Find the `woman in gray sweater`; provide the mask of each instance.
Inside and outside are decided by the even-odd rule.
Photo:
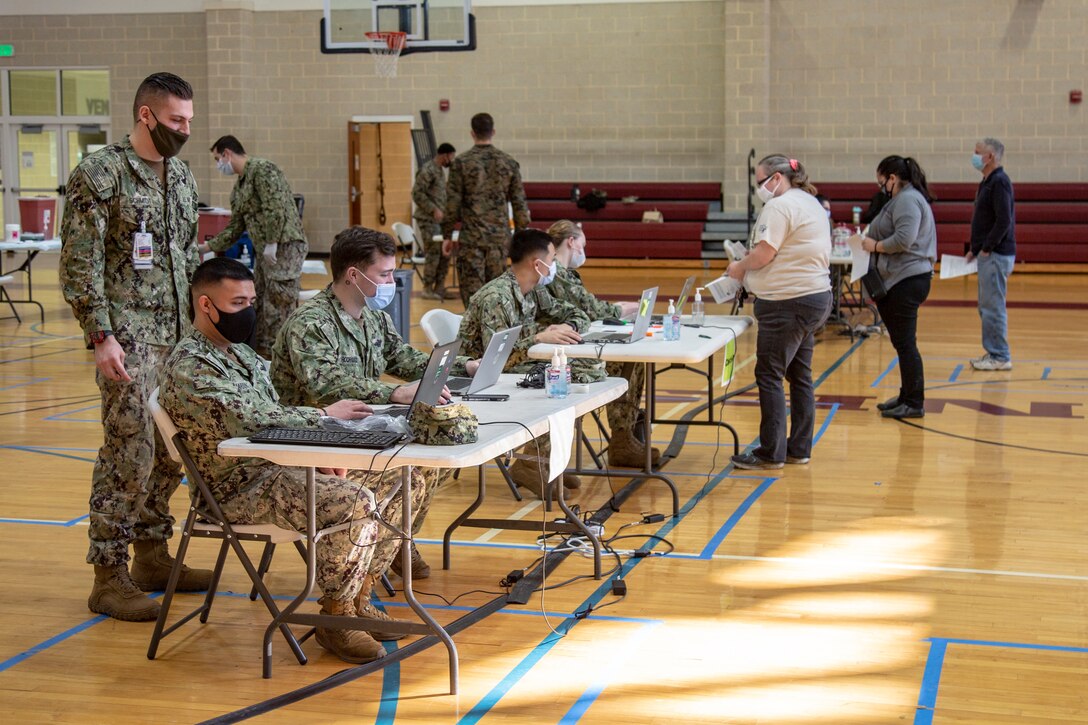
[[[871,265],[875,265],[887,291],[884,297],[875,302],[898,356],[901,381],[899,395],[877,405],[885,418],[920,418],[924,416],[924,367],[917,343],[918,308],[928,297],[936,254],[936,238],[934,218],[930,204],[932,200],[923,171],[915,160],[909,157],[889,156],[881,161],[876,172],[878,186],[890,195],[890,199],[871,223],[862,244],[863,248],[875,253]]]

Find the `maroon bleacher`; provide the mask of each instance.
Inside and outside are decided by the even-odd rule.
[[[595,188],[607,192],[607,205],[596,211],[581,210],[571,199],[573,182],[526,182],[524,186],[534,227],[544,229],[561,218],[581,223],[587,237],[590,253],[595,257],[696,259],[702,257],[702,234],[711,204],[721,202],[721,185],[713,182],[576,182],[583,196]],[[664,223],[642,223],[643,212],[659,210],[664,218]],[[623,203],[623,197],[638,197],[633,203]]]
[[[1088,183],[1019,183],[1015,181],[1017,260],[1023,262],[1066,263],[1088,263]],[[974,183],[932,183],[930,189],[935,198],[933,209],[937,226],[938,254],[964,254],[969,238],[973,201],[978,185]],[[854,205],[866,209],[877,188],[875,182],[845,183],[828,182],[816,184],[821,192],[831,200],[834,222],[850,222]]]

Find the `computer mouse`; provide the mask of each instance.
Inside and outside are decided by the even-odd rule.
[[[619,319],[613,318],[607,318],[602,321],[604,325],[617,326],[621,326],[627,323]]]

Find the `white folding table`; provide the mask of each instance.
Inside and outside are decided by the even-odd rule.
[[[456,647],[450,635],[417,600],[413,591],[411,571],[411,467],[460,468],[479,466],[549,431],[548,415],[573,407],[576,415],[581,415],[620,397],[627,388],[627,380],[613,378],[591,385],[589,392],[562,399],[547,399],[543,390],[518,388],[516,384],[523,376],[507,374],[487,393],[509,393],[510,399],[504,402],[473,402],[468,404],[481,422],[477,443],[452,446],[430,446],[410,444],[381,451],[351,448],[254,443],[245,438],[231,438],[218,446],[219,455],[231,457],[257,457],[285,466],[307,468],[307,502],[306,583],[300,594],[266,628],[263,652],[265,678],[271,675],[271,645],[274,634],[281,625],[293,623],[311,626],[339,626],[351,629],[376,628],[357,618],[302,614],[295,612],[308,597],[315,583],[316,557],[314,542],[316,534],[314,475],[316,466],[378,471],[400,468],[401,472],[402,520],[402,578],[406,602],[423,622],[380,626],[381,630],[433,634],[446,646],[449,656],[451,694],[456,694],[458,685],[458,661]],[[573,521],[581,523],[560,498],[560,504]]]
[[[44,322],[44,307],[33,298],[32,275],[32,262],[39,253],[58,251],[61,247],[61,242],[59,239],[27,241],[0,241],[0,277],[23,271],[26,275],[27,294],[25,299],[12,299],[6,290],[2,291],[3,297],[1,301],[11,305],[20,304],[32,304],[38,306],[42,322]],[[4,252],[22,252],[27,255],[22,264],[12,269],[4,271],[2,257]]]

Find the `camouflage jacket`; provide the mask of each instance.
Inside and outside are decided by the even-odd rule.
[[[522,295],[516,277],[509,270],[501,276],[485,284],[471,299],[460,326],[459,335],[463,342],[461,351],[474,358],[481,357],[494,334],[516,325],[523,326],[505,368],[506,372],[524,372],[527,363],[533,363],[526,353],[534,343],[535,335],[552,324],[571,323],[580,333],[588,328],[590,320],[584,312],[571,304],[557,300],[544,288],[538,286],[526,295]]]
[[[510,236],[507,203],[512,204],[515,226],[520,229],[529,226],[530,217],[518,163],[512,157],[489,144],[473,146],[470,150],[456,157],[451,165],[446,193],[446,210],[442,225],[443,237],[450,238],[455,224],[461,222],[460,244],[470,246],[508,245]]]
[[[444,210],[446,199],[446,180],[442,169],[433,158],[425,164],[417,173],[412,190],[412,199],[415,205],[413,216],[419,223],[421,229],[430,229],[435,222],[434,214],[436,210]]]
[[[279,466],[258,458],[230,458],[218,455],[218,443],[230,438],[249,435],[270,426],[316,427],[320,417],[318,409],[289,407],[281,404],[270,380],[263,361],[245,344],[230,345],[232,357],[216,348],[203,333],[195,329],[177,345],[165,364],[161,380],[159,402],[178,429],[201,474],[218,501],[223,502],[260,483],[269,475],[279,470]]]
[[[302,265],[307,253],[307,241],[292,192],[282,171],[275,164],[265,159],[250,156],[231,193],[230,204],[232,216],[226,228],[207,242],[210,248],[218,252],[228,250],[247,230],[253,242],[258,264],[266,278],[274,280],[292,280],[300,278]],[[272,243],[277,245],[275,261],[271,262],[264,254],[265,248]]]
[[[404,380],[414,381],[422,377],[430,356],[404,343],[387,312],[364,308],[361,319],[357,321],[348,314],[329,287],[292,313],[279,332],[273,348],[271,374],[276,389],[288,404],[322,406],[343,399],[355,399],[377,404],[386,404],[397,385],[379,380],[380,376],[387,373]],[[451,370],[454,374],[465,375],[465,358],[460,357]]]
[[[166,160],[166,191],[158,174],[137,156],[128,137],[86,156],[68,178],[61,232],[60,286],[82,329],[89,347],[88,333],[111,329],[122,346],[128,341],[173,346],[188,330],[189,280],[199,261],[195,242],[197,219],[197,188],[187,165],[175,158]],[[152,235],[153,259],[150,269],[135,269],[132,259],[134,236],[143,228]]]
[[[620,317],[621,313],[619,305],[599,299],[586,289],[578,272],[573,269],[566,268],[557,262],[557,272],[555,278],[547,287],[548,291],[557,299],[571,304],[586,313],[591,320],[598,320],[614,317]]]

